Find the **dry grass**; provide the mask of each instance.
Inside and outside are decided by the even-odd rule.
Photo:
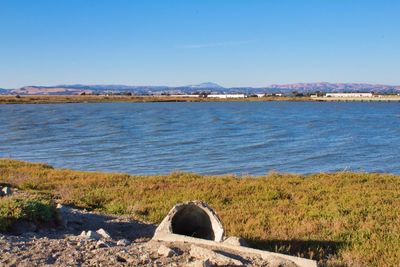
[[[115,214],[128,214],[136,218],[157,223],[161,221],[171,207],[178,202],[198,199],[208,202],[218,212],[229,235],[237,235],[246,238],[255,246],[285,253],[316,259],[323,265],[334,266],[348,265],[353,266],[398,266],[400,262],[400,177],[386,174],[348,173],[318,174],[305,176],[279,174],[275,173],[262,177],[204,176],[187,173],[174,173],[163,176],[133,176],[121,174],[86,172],[52,168],[44,164],[36,164],[4,159],[0,163],[0,176],[4,181],[25,190],[50,193],[65,203]]]

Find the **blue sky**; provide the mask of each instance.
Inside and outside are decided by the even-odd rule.
[[[319,81],[338,82],[358,82],[400,84],[400,1],[394,0],[235,0],[95,0],[0,0],[0,87],[13,88],[28,85],[48,85],[82,83],[88,84],[169,85],[184,85],[210,81],[226,86],[265,86],[275,83],[315,82]]]

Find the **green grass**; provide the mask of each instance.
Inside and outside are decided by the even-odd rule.
[[[128,214],[135,218],[156,223],[160,222],[175,203],[191,200],[202,200],[208,202],[220,216],[228,235],[236,235],[246,238],[255,247],[316,259],[323,265],[334,266],[398,266],[400,261],[400,176],[385,174],[349,173],[316,174],[304,176],[274,173],[261,177],[211,176],[203,176],[187,173],[173,173],[168,175],[150,176],[133,176],[122,174],[85,172],[62,169],[54,169],[45,164],[36,164],[4,159],[0,161],[0,175],[5,181],[26,191],[50,193],[64,203],[114,214]]]
[[[55,209],[54,204],[50,199],[36,196],[29,196],[26,195],[22,196],[12,196],[0,198],[0,232],[5,232],[9,231],[14,223],[18,221],[27,221],[32,222],[36,224],[46,224],[55,221],[56,217],[56,213]]]

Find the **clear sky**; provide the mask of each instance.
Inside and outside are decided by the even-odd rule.
[[[0,0],[0,87],[13,88],[28,85],[48,85],[81,83],[88,84],[167,85],[184,85],[210,81],[226,86],[265,86],[275,83],[315,82],[319,81],[338,82],[358,82],[400,84],[400,1],[396,0],[90,0],[89,0]]]

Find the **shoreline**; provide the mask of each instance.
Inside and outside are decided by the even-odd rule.
[[[174,102],[400,102],[400,96],[375,97],[369,98],[336,98],[322,97],[314,98],[306,96],[297,97],[285,96],[280,97],[270,96],[259,98],[255,97],[241,98],[229,98],[227,99],[211,98],[177,97],[173,96],[120,96],[116,95],[112,96],[76,95],[24,95],[20,96],[8,95],[0,95],[0,104],[57,104],[80,103],[116,103],[120,102],[131,103],[151,103]]]
[[[268,97],[258,98],[254,97],[248,98],[232,98],[228,99],[210,98],[179,97],[161,96],[98,96],[90,95],[80,96],[74,95],[59,95],[55,96],[43,95],[24,95],[20,96],[8,95],[0,95],[0,104],[56,104],[79,103],[115,103],[120,102],[135,103],[180,102],[259,102],[282,101],[288,101],[303,102],[314,101],[308,97]]]

